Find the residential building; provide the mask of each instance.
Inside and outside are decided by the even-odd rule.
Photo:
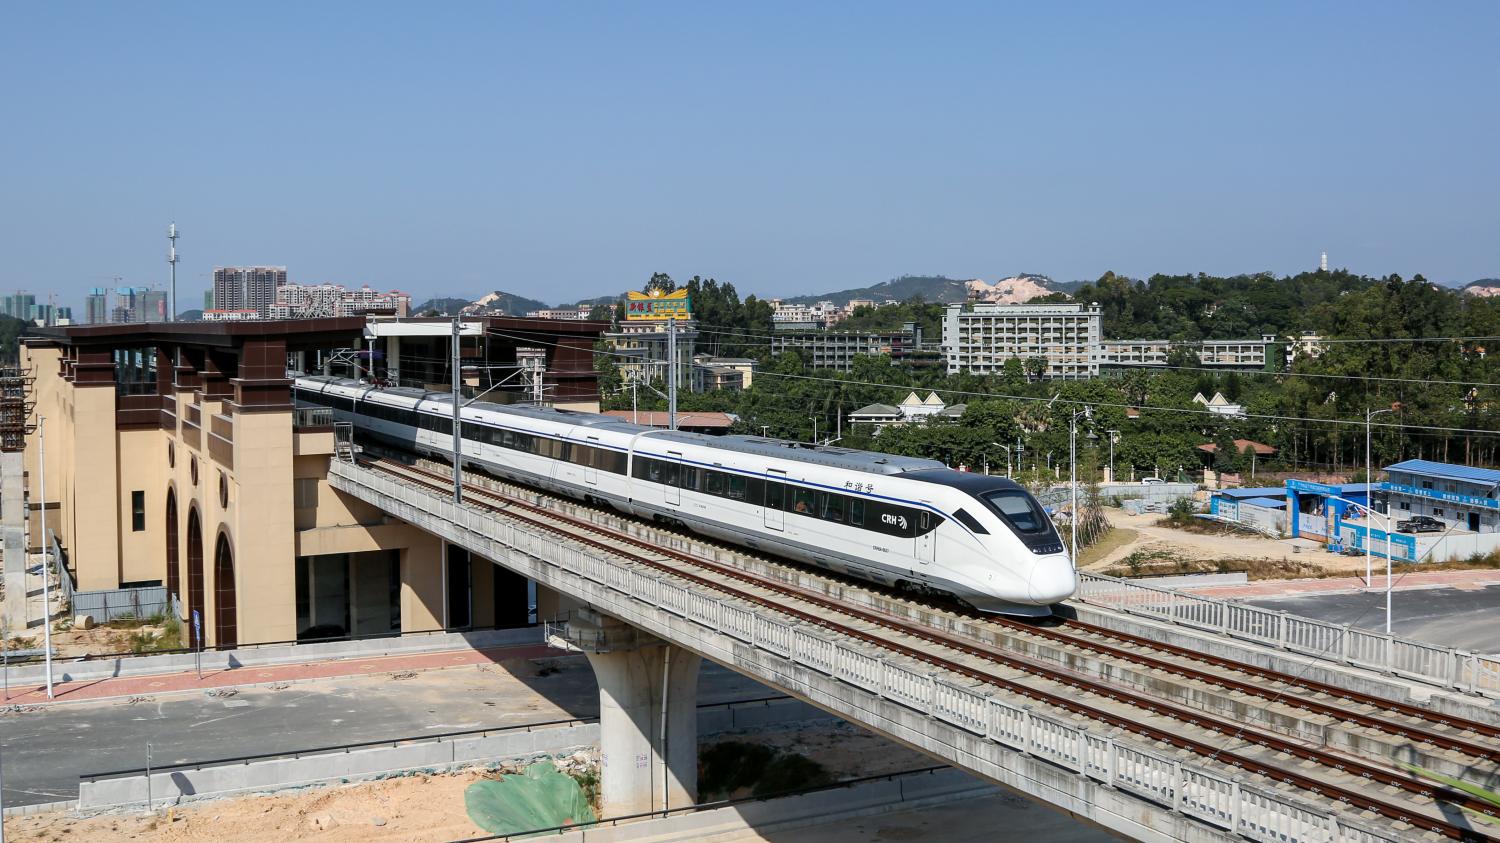
[[[29,320],[33,318],[31,314],[36,305],[36,295],[18,291],[12,295],[8,295],[3,298],[3,308],[5,315],[24,320]]]
[[[287,269],[283,266],[256,266],[252,267],[215,267],[213,276],[214,310],[256,310],[262,318],[270,316],[272,307],[276,302],[276,293],[278,288],[287,284]]]
[[[942,345],[949,373],[993,374],[1001,372],[1007,360],[1039,358],[1045,361],[1043,377],[1076,380],[1098,375],[1102,335],[1102,314],[1099,304],[1065,304],[1019,305],[986,303],[949,305],[944,316]]]
[[[310,285],[287,283],[276,288],[274,302],[269,311],[269,317],[275,319],[298,318],[322,318],[355,316],[370,313],[379,313],[405,317],[409,315],[411,304],[410,294],[399,291],[379,292],[366,285],[352,290],[337,284]]]
[[[860,424],[873,425],[877,436],[881,429],[894,425],[925,423],[932,419],[955,420],[961,417],[966,408],[965,404],[946,405],[936,393],[931,391],[925,399],[919,397],[916,392],[912,392],[897,405],[879,404],[868,405],[848,414],[847,419],[851,425]]]
[[[649,383],[655,380],[667,382],[668,340],[668,325],[664,322],[624,322],[619,330],[602,335],[613,353],[613,359],[625,383],[640,382]],[[677,324],[676,346],[679,388],[685,391],[691,388],[693,363],[698,332],[694,320],[687,320]]]
[[[108,302],[108,297],[110,292],[109,288],[91,288],[85,299],[85,324],[103,324],[110,321],[110,312]]]
[[[1314,359],[1321,355],[1324,348],[1324,338],[1319,334],[1313,331],[1304,331],[1291,342],[1287,350],[1287,362],[1288,366],[1298,359]]]
[[[1209,412],[1219,415],[1231,417],[1243,417],[1245,413],[1242,405],[1228,400],[1221,392],[1216,392],[1212,398],[1205,398],[1201,393],[1195,394],[1191,402],[1204,406]]]
[[[1183,349],[1196,355],[1201,366],[1208,368],[1247,370],[1265,370],[1269,361],[1274,361],[1279,343],[1275,335],[1263,335],[1259,340],[1208,340],[1180,344]],[[1169,340],[1138,339],[1134,340],[1105,340],[1101,346],[1099,362],[1102,367],[1123,368],[1166,367],[1175,344]]]
[[[573,321],[587,320],[592,311],[593,306],[580,306],[572,308],[552,308],[536,310],[526,313],[526,318],[534,318],[558,320]]]
[[[852,332],[811,330],[772,335],[770,349],[773,355],[797,350],[810,368],[851,371],[853,358],[858,355],[889,356],[893,363],[906,361],[922,344],[922,334],[918,325],[909,322],[899,331]]]
[[[756,361],[746,358],[718,358],[705,354],[694,355],[691,387],[694,392],[718,391],[722,390],[739,391],[748,388],[753,379]]]
[[[257,320],[263,317],[258,311],[251,309],[226,310],[222,309],[211,309],[202,311],[201,320],[212,322],[245,321]]]

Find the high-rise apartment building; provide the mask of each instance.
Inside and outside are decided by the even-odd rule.
[[[273,319],[353,316],[369,313],[387,313],[399,317],[409,316],[411,300],[409,294],[399,291],[379,292],[367,286],[351,290],[337,284],[308,285],[287,283],[277,288],[275,299],[268,316]]]
[[[214,271],[214,310],[256,310],[261,317],[269,317],[276,300],[277,289],[287,284],[287,267],[258,266],[254,267],[216,267]]]
[[[85,299],[85,324],[103,324],[110,321],[110,314],[108,302],[109,288],[91,288]]]
[[[991,303],[949,304],[944,317],[942,343],[949,373],[993,374],[1001,372],[1009,359],[1040,358],[1045,361],[1044,377],[1066,379],[1088,378],[1098,374],[1102,332],[1101,307],[1097,304],[1067,304],[1021,305]]]
[[[27,320],[32,318],[32,312],[36,305],[36,297],[32,294],[19,291],[13,294],[5,296],[3,300],[3,308],[5,315],[20,319]]]

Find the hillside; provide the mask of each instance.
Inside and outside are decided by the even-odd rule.
[[[452,315],[456,313],[471,314],[522,316],[529,311],[548,308],[547,303],[500,291],[494,291],[471,301],[453,297],[435,298],[424,302],[413,309],[414,313],[420,315],[434,310],[443,315]]]
[[[1500,296],[1500,278],[1487,278],[1477,280],[1463,287],[1462,292],[1467,295],[1485,297]]]
[[[820,294],[786,298],[790,303],[815,303],[821,301],[830,301],[842,305],[853,299],[871,299],[879,302],[887,300],[905,301],[917,295],[932,303],[952,303],[968,301],[975,295],[983,296],[985,301],[1024,301],[1037,296],[1059,291],[1059,286],[1043,275],[1021,274],[989,284],[980,279],[954,279],[943,276],[904,276],[870,286]]]

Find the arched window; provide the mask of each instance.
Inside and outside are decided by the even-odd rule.
[[[237,646],[237,618],[233,554],[228,537],[225,533],[220,532],[216,541],[215,554],[215,644],[219,649]]]
[[[193,612],[197,611],[201,618],[205,610],[204,595],[204,553],[200,518],[197,508],[193,507],[189,512],[187,532],[187,625],[187,642],[195,647],[203,643],[197,639],[193,632],[192,622]]]
[[[165,534],[166,538],[166,587],[168,595],[168,606],[166,611],[171,612],[171,599],[175,596],[180,596],[179,541],[178,515],[175,490],[169,489],[167,493]]]

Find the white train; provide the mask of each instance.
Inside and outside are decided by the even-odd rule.
[[[683,525],[703,534],[885,585],[956,597],[982,611],[1041,617],[1076,590],[1076,573],[1059,535],[1036,499],[1007,479],[950,470],[936,461],[746,436],[710,436],[638,426],[609,416],[563,410],[475,402],[461,409],[464,464],[516,482],[581,499],[604,502],[624,512]],[[329,407],[338,421],[352,422],[358,431],[424,454],[451,458],[452,405],[448,395],[405,388],[378,388],[341,378],[305,377],[295,381],[299,405]]]

